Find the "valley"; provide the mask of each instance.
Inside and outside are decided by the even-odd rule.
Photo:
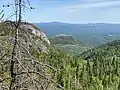
[[[28,24],[22,23],[21,24],[19,34],[19,41],[17,44],[17,50],[16,52],[21,56],[18,62],[20,64],[19,68],[20,68],[19,72],[21,73],[26,72],[25,76],[17,72],[13,72],[16,73],[16,77],[20,76],[22,77],[26,77],[26,80],[19,88],[28,86],[27,87],[35,89],[34,84],[30,85],[31,83],[28,78],[29,78],[28,73],[31,77],[35,79],[30,80],[36,82],[36,84],[39,84],[38,80],[44,84],[41,86],[39,86],[39,90],[44,87],[45,89],[46,85],[48,85],[46,90],[100,90],[119,90],[120,88],[120,40],[114,40],[114,41],[103,44],[87,44],[87,42],[83,41],[82,40],[77,38],[70,34],[58,34],[54,36],[50,37],[47,38],[45,34],[41,31],[43,29],[39,29],[35,26],[31,24],[27,23]],[[0,26],[0,63],[1,61],[0,70],[1,74],[0,72],[1,83],[0,88],[3,88],[0,90],[4,90],[3,86],[7,88],[9,85],[11,79],[10,76],[10,69],[9,71],[11,54],[14,43],[14,27],[9,23],[1,23]],[[25,79],[20,78],[20,77],[16,79],[20,81]],[[18,69],[14,67],[15,70]]]
[[[115,40],[119,40],[120,38],[120,24],[99,23],[95,23],[81,24],[71,24],[67,23],[55,22],[49,22],[47,23],[35,23],[35,25],[39,28],[40,28],[45,32],[48,37],[53,37],[57,35],[64,34],[72,35],[74,37],[78,40],[85,42],[87,44],[91,45],[91,44],[93,45],[97,45],[104,44],[111,41]]]

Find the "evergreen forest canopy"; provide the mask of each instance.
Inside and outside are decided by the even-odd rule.
[[[0,90],[120,90],[120,40],[117,40],[95,47],[87,45],[83,42],[78,40],[71,36],[59,36],[48,39],[44,33],[35,26],[32,24],[23,22],[18,20],[18,22],[9,21],[0,23]],[[70,47],[74,47],[73,48],[72,52],[68,50],[72,48]],[[66,47],[64,48],[59,48],[61,47]],[[50,39],[51,45],[49,42]]]

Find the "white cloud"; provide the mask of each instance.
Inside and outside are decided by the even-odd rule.
[[[89,3],[95,3],[104,2],[115,1],[115,2],[120,0],[84,0],[84,2]]]
[[[85,2],[73,5],[69,5],[64,7],[64,9],[70,12],[76,11],[82,9],[88,9],[92,8],[96,9],[105,8],[109,8],[107,9],[114,7],[115,8],[116,6],[116,8],[120,7],[120,1],[116,0],[112,1],[114,0],[90,0],[88,1],[89,0],[85,1]]]

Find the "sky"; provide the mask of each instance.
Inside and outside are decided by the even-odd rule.
[[[57,22],[74,23],[120,23],[120,0],[29,0],[32,7],[36,8],[35,9],[31,11],[27,10],[23,14],[23,19],[30,22],[34,23],[45,22]],[[4,14],[5,12],[6,17],[7,17],[14,13],[10,11],[14,10],[12,8],[8,9],[4,8],[5,10]],[[2,7],[2,4],[6,4],[7,3],[11,4],[13,0],[0,0],[1,7],[0,8],[0,9],[4,9]]]

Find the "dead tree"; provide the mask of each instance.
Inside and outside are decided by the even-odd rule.
[[[54,77],[55,73],[55,72],[54,68],[50,67],[49,65],[45,65],[38,62],[37,62],[38,60],[36,58],[32,57],[32,55],[27,51],[29,51],[29,47],[27,42],[28,42],[28,40],[24,41],[24,39],[19,37],[20,34],[24,35],[23,36],[24,38],[27,34],[29,36],[26,38],[30,38],[28,32],[26,31],[22,28],[21,29],[22,25],[22,8],[26,6],[24,6],[24,1],[22,0],[15,0],[15,10],[16,20],[14,24],[15,26],[15,38],[14,45],[12,53],[10,69],[11,75],[11,81],[10,85],[9,90],[18,90],[22,89],[31,90],[39,90],[43,89],[43,90],[47,89],[48,84],[53,80],[50,80]],[[45,67],[52,69],[52,75],[48,77],[45,73],[44,68],[47,68]],[[23,42],[25,43],[26,41],[26,45],[24,46],[23,47]],[[26,35],[23,34],[24,32]]]
[[[4,13],[4,11],[3,9],[0,13],[1,17],[0,15],[0,21],[3,19],[4,15],[3,11]]]
[[[54,83],[57,87],[57,85],[53,79],[55,75],[56,71],[54,68],[47,64],[41,63],[40,60],[39,60],[31,54],[30,49],[31,47],[38,53],[36,49],[40,40],[38,36],[36,40],[35,41],[36,36],[30,34],[29,30],[26,30],[25,27],[24,23],[22,21],[22,11],[25,7],[26,9],[25,0],[13,0],[15,1],[14,4],[10,4],[10,5],[14,5],[15,9],[15,14],[12,15],[13,16],[15,15],[15,21],[6,21],[5,24],[7,23],[7,24],[12,26],[12,30],[14,31],[14,36],[12,39],[12,40],[11,44],[10,44],[12,48],[11,52],[7,52],[10,54],[6,54],[1,57],[1,59],[5,57],[9,57],[9,61],[7,58],[7,64],[10,62],[9,66],[7,68],[10,66],[10,76],[6,78],[1,80],[1,82],[5,81],[6,80],[9,82],[7,86],[6,85],[2,86],[2,89],[0,90],[47,90],[47,87],[48,89],[50,83]],[[30,5],[29,1],[27,0],[30,9],[33,9]],[[46,71],[46,69],[50,71],[48,74]],[[7,39],[8,41],[8,36]],[[27,26],[29,26],[28,24]]]

